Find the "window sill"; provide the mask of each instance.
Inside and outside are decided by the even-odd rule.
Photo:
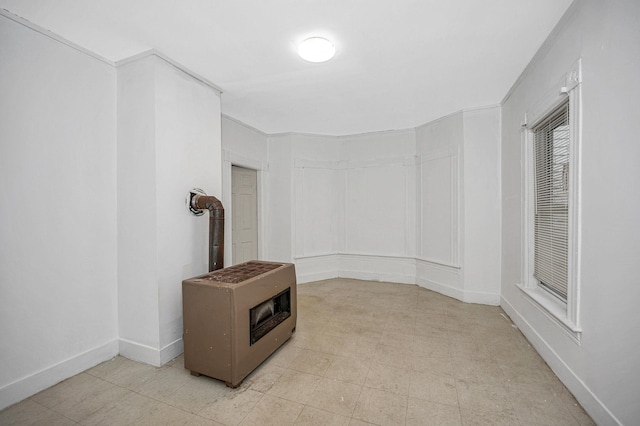
[[[544,290],[537,287],[532,288],[526,287],[521,284],[517,284],[517,287],[524,293],[528,300],[548,318],[561,327],[562,330],[576,343],[580,346],[582,329],[568,318],[566,304],[562,302],[555,297],[549,294]]]

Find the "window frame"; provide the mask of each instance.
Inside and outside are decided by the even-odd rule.
[[[521,282],[518,286],[530,302],[571,337],[579,345],[582,331],[580,324],[580,244],[581,238],[580,215],[581,207],[580,198],[581,108],[581,60],[579,59],[550,91],[531,108],[526,112],[522,124],[522,176],[523,190],[522,221],[522,261]],[[534,146],[534,129],[568,100],[569,106],[569,180],[568,193],[569,211],[568,216],[567,301],[563,301],[551,292],[539,285],[538,281],[534,276],[535,248],[534,216],[535,200],[534,163],[535,159]]]

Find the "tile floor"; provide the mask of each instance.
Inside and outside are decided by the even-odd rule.
[[[412,285],[336,279],[300,285],[298,289],[298,324],[295,336],[247,378],[238,389],[228,389],[223,383],[203,376],[195,377],[183,368],[182,355],[160,369],[117,357],[73,377],[0,412],[1,425],[297,425],[593,425],[593,422],[500,308],[464,303]]]

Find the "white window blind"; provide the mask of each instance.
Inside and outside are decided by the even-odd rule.
[[[534,134],[535,208],[534,239],[534,276],[542,286],[563,300],[567,301],[568,247],[569,187],[569,105],[568,101],[550,114],[546,119],[533,129]]]

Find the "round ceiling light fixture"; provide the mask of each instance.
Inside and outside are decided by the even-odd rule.
[[[301,42],[298,48],[298,55],[303,59],[310,62],[317,63],[325,62],[334,57],[336,50],[334,45],[327,39],[320,37],[310,37]]]

